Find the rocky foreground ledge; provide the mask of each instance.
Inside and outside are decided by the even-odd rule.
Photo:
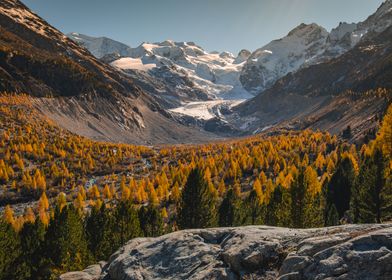
[[[98,279],[111,280],[168,279],[278,279],[282,280],[315,279],[392,279],[392,223],[381,225],[348,225],[317,229],[292,229],[258,226],[179,231],[156,238],[139,238],[131,240],[111,257],[107,263],[102,262],[89,267],[82,272],[71,272],[60,276],[60,280],[89,280]]]

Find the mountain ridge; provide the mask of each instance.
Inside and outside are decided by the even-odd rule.
[[[270,88],[279,79],[290,73],[293,73],[303,68],[330,60],[338,57],[355,47],[363,38],[373,36],[374,33],[379,33],[383,31],[392,24],[392,1],[386,0],[378,9],[363,22],[349,24],[349,23],[342,22],[335,28],[328,32],[322,27],[315,24],[301,24],[289,32],[287,36],[272,42],[253,52],[248,60],[245,64],[240,79],[243,86],[249,91],[255,94],[260,93]],[[314,30],[318,30],[319,36],[315,38],[319,41],[310,42],[317,46],[309,45],[306,37],[311,35]],[[294,51],[290,51],[293,47],[286,49],[289,44],[294,44]],[[304,38],[303,42],[296,41],[297,37]],[[274,54],[278,52],[277,56]]]
[[[131,143],[147,144],[152,143],[176,143],[186,141],[211,139],[212,135],[182,125],[175,121],[170,114],[165,111],[152,96],[143,91],[132,79],[123,73],[93,57],[86,49],[82,48],[28,9],[24,4],[16,0],[5,0],[0,2],[0,91],[11,93],[26,93],[36,97],[35,104],[46,115],[68,130],[98,140]]]
[[[358,137],[367,130],[363,126],[370,128],[377,124],[377,115],[385,111],[386,106],[391,102],[391,91],[392,85],[390,81],[391,69],[392,42],[390,39],[392,27],[388,27],[385,31],[369,36],[356,45],[353,49],[334,59],[307,67],[286,76],[277,81],[273,86],[253,99],[239,105],[233,110],[241,115],[242,119],[234,115],[233,119],[239,119],[239,123],[247,123],[252,131],[268,126],[283,126],[300,129],[306,128],[325,129],[338,134],[349,125],[353,127],[362,127]],[[369,120],[374,120],[365,125],[363,124]],[[330,127],[334,124],[335,128]]]

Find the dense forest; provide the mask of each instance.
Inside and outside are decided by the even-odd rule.
[[[370,132],[363,145],[350,144],[344,140],[350,138],[349,128],[339,137],[317,131],[281,131],[273,135],[262,135],[195,146],[187,145],[149,147],[97,142],[67,132],[41,116],[33,104],[34,100],[26,96],[3,95],[0,100],[0,204],[3,208],[0,224],[0,279],[54,279],[62,272],[82,269],[92,263],[106,259],[130,238],[141,236],[156,236],[179,229],[212,227],[217,226],[266,225],[302,228],[318,227],[348,223],[380,223],[392,220],[392,105],[388,108],[377,132]]]

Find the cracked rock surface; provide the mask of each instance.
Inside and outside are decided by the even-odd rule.
[[[114,254],[110,258],[107,264],[92,266],[81,272],[73,272],[62,275],[59,279],[66,280],[93,279],[116,280],[163,279],[319,279],[392,279],[392,223],[381,225],[352,225],[315,229],[292,229],[263,226],[253,226],[234,228],[223,228],[179,231],[156,238],[139,238],[131,240]]]

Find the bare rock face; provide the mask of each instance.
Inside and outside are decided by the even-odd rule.
[[[282,280],[291,279],[392,279],[392,223],[382,225],[353,225],[316,229],[291,229],[262,226],[252,226],[246,227],[180,231],[157,238],[138,238],[130,241],[113,255],[105,266],[101,266],[102,271],[98,278],[95,269],[88,268],[82,272],[75,272],[62,275],[60,279],[67,280],[95,279],[116,280],[165,279],[278,279]],[[92,269],[95,273],[89,273]]]

